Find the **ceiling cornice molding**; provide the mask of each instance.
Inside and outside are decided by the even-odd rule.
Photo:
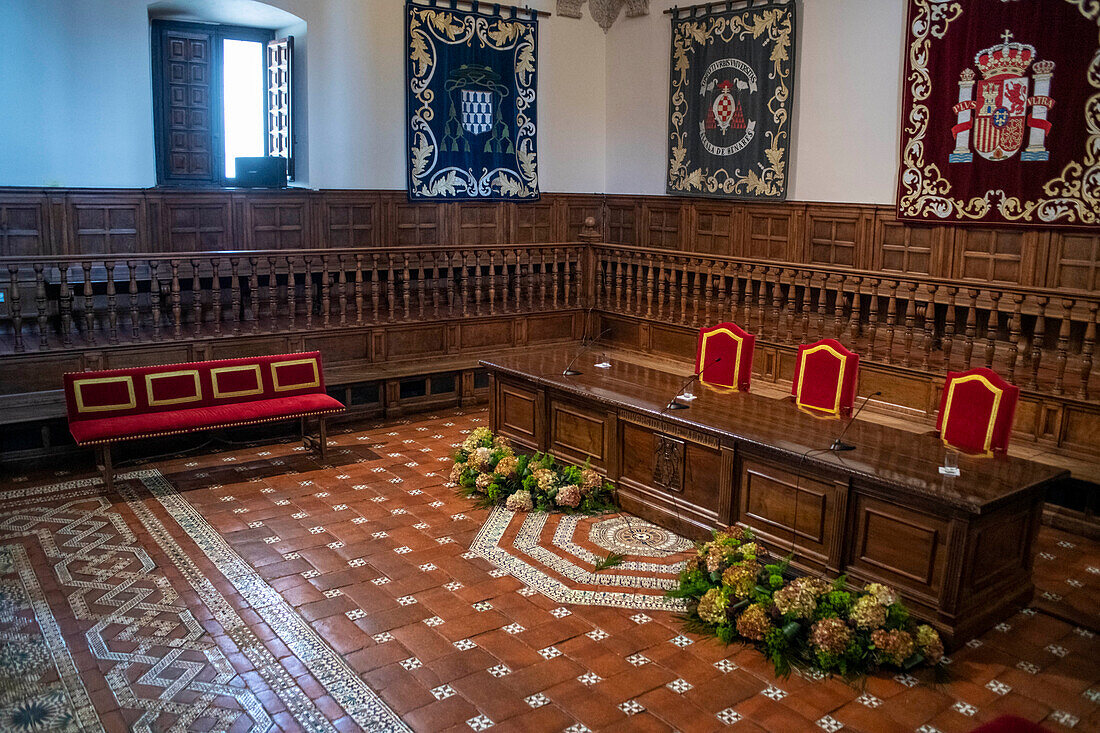
[[[587,0],[590,13],[606,34],[625,7],[627,17],[637,17],[649,14],[649,0]],[[582,18],[582,7],[586,0],[557,0],[556,14],[563,17]]]

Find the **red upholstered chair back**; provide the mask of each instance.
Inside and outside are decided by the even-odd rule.
[[[944,444],[966,453],[988,455],[994,452],[1006,452],[1019,394],[1019,388],[1002,379],[994,372],[985,368],[976,368],[966,371],[948,373],[941,399],[937,426]]]
[[[755,344],[755,337],[734,324],[726,322],[710,328],[701,329],[698,336],[696,359],[696,372],[702,370],[701,381],[709,384],[728,387],[741,391],[748,391],[750,385],[752,364]]]
[[[797,406],[835,415],[851,415],[858,377],[859,356],[833,339],[824,339],[814,343],[799,345],[796,368],[791,390]]]
[[[325,393],[320,352],[301,353],[88,372],[68,373],[64,375],[64,387],[69,421],[104,418],[205,407],[313,393]]]

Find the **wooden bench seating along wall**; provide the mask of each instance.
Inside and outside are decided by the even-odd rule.
[[[317,445],[323,460],[326,455],[326,416],[343,410],[345,406],[325,392],[320,352],[313,352],[85,372],[68,373],[63,377],[69,427],[77,445],[97,445],[107,488],[112,486],[111,444],[119,441],[162,436],[296,418],[301,418],[303,439],[308,447],[313,440],[305,431],[306,418],[319,417]]]

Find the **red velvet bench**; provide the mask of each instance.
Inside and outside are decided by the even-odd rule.
[[[194,431],[300,418],[303,441],[309,448],[314,439],[306,431],[306,417],[319,417],[317,447],[323,460],[326,456],[326,416],[344,410],[343,404],[325,393],[320,352],[303,353],[64,374],[64,387],[70,431],[78,445],[96,445],[107,488],[113,485],[111,444],[119,441],[186,433]]]

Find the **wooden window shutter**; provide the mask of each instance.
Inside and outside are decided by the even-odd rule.
[[[219,168],[220,91],[218,85],[220,76],[215,61],[215,32],[198,26],[180,27],[155,23],[153,36],[154,46],[154,109],[159,183],[215,183],[220,181]]]
[[[268,108],[268,155],[286,158],[289,179],[294,180],[293,134],[292,125],[292,80],[293,36],[271,40],[266,45]]]

